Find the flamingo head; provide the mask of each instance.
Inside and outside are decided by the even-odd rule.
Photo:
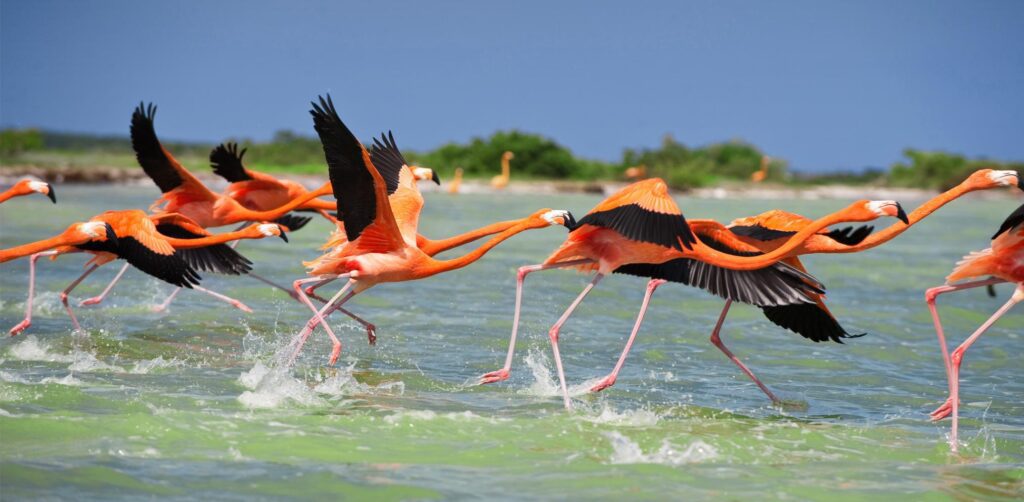
[[[34,180],[27,180],[27,188],[32,191],[45,195],[54,203],[56,203],[56,199],[54,190],[51,184],[42,181]]]
[[[442,184],[436,172],[429,168],[418,167],[413,165],[411,168],[415,179],[418,181],[423,180],[430,180],[434,182],[438,185]]]
[[[502,159],[507,161],[513,159],[514,157],[514,153],[510,151],[505,151],[502,156]]]
[[[868,201],[864,204],[865,208],[870,215],[870,219],[861,221],[870,221],[878,217],[885,216],[889,216],[894,217],[909,225],[909,220],[907,214],[899,203],[893,200],[876,200],[874,201]]]
[[[1024,181],[1017,171],[1007,170],[982,169],[975,172],[966,180],[966,184],[973,190],[978,190],[1008,186],[1013,188],[1014,186],[1024,191]]]
[[[567,227],[571,232],[576,226],[576,220],[569,210],[562,210],[542,209],[534,213],[533,218],[539,222],[541,226],[561,225]]]
[[[288,242],[288,238],[286,232],[286,228],[281,225],[274,223],[264,223],[255,225],[257,232],[264,237],[277,236],[286,242]]]

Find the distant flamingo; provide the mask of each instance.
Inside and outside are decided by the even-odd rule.
[[[636,166],[628,167],[624,172],[624,177],[629,180],[637,181],[645,179],[647,176],[647,170],[646,165],[642,164]]]
[[[68,295],[78,284],[99,267],[118,258],[123,259],[147,274],[174,285],[195,289],[230,303],[241,310],[252,311],[238,301],[200,287],[198,271],[207,270],[236,275],[248,272],[250,262],[223,244],[238,239],[252,239],[275,235],[286,238],[281,227],[276,224],[255,224],[242,230],[212,236],[193,222],[178,214],[150,215],[138,210],[107,211],[78,226],[91,230],[91,240],[80,242],[70,239],[66,232],[57,237],[0,251],[0,263],[30,255],[29,295],[26,304],[26,318],[9,331],[13,335],[30,326],[34,287],[36,261],[43,256],[55,257],[66,253],[87,252],[94,255],[85,272],[61,293],[61,299],[77,331],[80,327],[77,320],[67,301]],[[106,238],[97,238],[99,228],[107,228]]]
[[[964,354],[969,347],[1002,316],[1018,303],[1024,300],[1024,205],[1020,205],[1004,222],[992,237],[991,247],[970,253],[957,263],[957,267],[946,279],[946,285],[931,288],[926,291],[926,301],[932,315],[943,357],[948,380],[949,396],[944,404],[931,413],[931,419],[936,422],[952,414],[950,445],[952,452],[958,451],[959,373]],[[1015,283],[1015,290],[1011,298],[962,343],[950,356],[935,303],[937,296],[946,293],[996,284],[1004,282]],[[978,279],[983,277],[988,278],[957,284],[952,284],[967,279]]]
[[[759,183],[764,181],[767,177],[770,158],[766,155],[762,155],[759,170],[752,173],[751,176],[751,181],[755,183]]]
[[[526,275],[536,271],[554,268],[573,267],[582,270],[597,270],[592,280],[549,331],[566,407],[571,408],[557,343],[561,327],[590,290],[606,275],[626,265],[637,264],[659,265],[679,258],[699,260],[715,266],[738,270],[755,270],[773,266],[822,228],[842,221],[869,221],[885,214],[895,215],[899,206],[893,201],[857,201],[843,210],[823,218],[793,236],[786,244],[773,252],[752,256],[739,256],[710,247],[695,236],[678,207],[668,194],[667,186],[662,179],[652,178],[628,186],[599,204],[573,229],[565,243],[540,265],[521,267],[517,279],[516,305],[509,354],[502,369],[482,376],[480,383],[490,383],[507,379],[509,374],[521,303],[522,285]],[[789,267],[786,272],[805,281],[813,279]],[[605,380],[614,381],[614,375]]]
[[[449,184],[447,189],[448,193],[453,194],[459,193],[461,186],[463,175],[463,170],[461,167],[457,167],[454,172],[453,180]]]
[[[29,178],[20,180],[9,189],[0,193],[0,204],[14,197],[28,195],[34,193],[39,193],[45,195],[54,203],[56,203],[55,193],[51,184]]]
[[[494,176],[491,181],[491,186],[496,189],[500,190],[506,188],[510,180],[510,160],[515,157],[512,151],[506,151],[502,154],[501,161],[501,167],[502,171],[500,175]]]
[[[564,211],[541,210],[534,213],[528,221],[504,231],[468,254],[452,260],[435,260],[416,247],[415,219],[402,221],[396,220],[396,215],[408,213],[402,205],[394,206],[388,199],[386,181],[397,173],[380,173],[371,160],[371,156],[341,120],[329,96],[313,104],[312,114],[315,128],[323,144],[330,176],[340,211],[345,217],[343,223],[347,241],[307,264],[313,277],[296,281],[295,288],[301,293],[303,284],[347,277],[348,283],[319,310],[303,295],[306,305],[316,313],[300,332],[292,360],[297,356],[306,340],[318,324],[322,323],[333,343],[330,364],[334,364],[342,346],[324,318],[356,295],[379,283],[416,280],[464,267],[479,259],[492,248],[513,235],[527,229],[570,223],[570,215]]]

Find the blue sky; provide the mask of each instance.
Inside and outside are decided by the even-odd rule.
[[[157,131],[167,139],[218,141],[227,138],[269,139],[276,130],[289,129],[313,135],[307,102],[329,91],[345,120],[361,138],[392,128],[403,148],[423,149],[511,128],[546,134],[585,157],[617,161],[625,147],[656,146],[667,132],[690,146],[735,138],[748,140],[804,172],[891,165],[906,146],[1006,159],[1024,160],[1024,1],[781,2],[745,1],[670,2],[414,2],[100,1],[0,0],[0,126],[37,126],[66,131],[127,134],[131,109],[140,99],[158,103]]]

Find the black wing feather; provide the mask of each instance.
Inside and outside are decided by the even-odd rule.
[[[210,163],[214,173],[233,183],[253,179],[244,166],[242,160],[247,149],[243,149],[239,151],[237,143],[230,142],[220,144],[212,150],[209,157]]]
[[[189,266],[196,270],[231,275],[241,275],[250,272],[252,262],[226,244],[219,244],[200,248],[186,249],[177,249],[175,253],[181,257]],[[203,236],[191,232],[184,228],[170,223],[162,223],[156,226],[158,232],[169,237],[181,239],[195,239]]]
[[[872,233],[874,227],[870,225],[864,225],[857,227],[850,226],[840,229],[832,230],[824,235],[841,244],[852,246],[859,244]]]
[[[589,213],[578,222],[577,226],[589,225],[611,229],[629,239],[656,244],[676,249],[681,251],[680,239],[689,250],[694,242],[695,238],[683,215],[674,215],[650,211],[636,204],[627,204],[608,210]]]
[[[201,279],[197,272],[185,259],[179,250],[171,255],[162,255],[151,250],[133,237],[118,237],[118,256],[145,273],[176,286],[188,288],[198,285]]]
[[[326,99],[319,97],[319,104],[312,103],[313,109],[309,111],[313,117],[314,125],[322,143],[340,216],[344,221],[345,231],[351,241],[357,239],[362,231],[373,222],[376,214],[376,199],[372,176],[363,160],[363,146],[342,121],[338,115],[329,94]]]
[[[374,166],[381,175],[385,182],[387,189],[389,195],[393,194],[397,188],[402,167],[408,165],[408,163],[398,148],[390,130],[387,135],[381,134],[381,139],[374,138],[374,142],[371,153],[371,160]]]
[[[797,232],[791,231],[785,231],[770,229],[759,224],[754,225],[732,226],[728,229],[734,234],[762,241],[769,241],[794,235]]]
[[[181,185],[184,181],[172,165],[161,145],[155,132],[154,123],[156,106],[151,103],[147,105],[140,103],[133,112],[130,131],[132,146],[138,161],[146,174],[153,180],[163,193],[168,192]]]
[[[287,227],[289,232],[293,232],[302,228],[312,220],[312,217],[302,216],[293,213],[289,213],[274,221],[274,223]]]
[[[993,241],[995,239],[1005,232],[1022,224],[1024,224],[1024,204],[1023,204],[1007,217],[1001,225],[997,232],[992,237]]]
[[[771,229],[758,224],[752,225],[740,225],[728,227],[734,234],[762,241],[770,241],[781,238],[790,237],[798,233],[794,231],[786,231]],[[858,227],[850,226],[839,229],[833,230],[823,235],[832,239],[841,244],[852,246],[860,243],[872,232],[874,227],[866,225]]]
[[[821,342],[830,341],[841,343],[843,339],[863,337],[864,334],[851,335],[827,312],[820,308],[818,304],[796,304],[765,307],[760,307],[770,321],[779,326],[794,332],[814,342]]]

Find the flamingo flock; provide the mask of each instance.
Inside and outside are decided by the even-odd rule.
[[[74,289],[99,267],[119,259],[126,263],[100,295],[80,301],[79,306],[99,305],[130,267],[177,288],[154,310],[166,310],[180,290],[194,290],[246,312],[253,311],[241,301],[202,287],[201,272],[250,277],[281,289],[310,311],[310,319],[298,328],[287,364],[292,364],[318,328],[323,330],[331,345],[327,365],[335,365],[343,346],[328,320],[337,311],[362,325],[371,344],[377,340],[377,326],[351,310],[350,300],[379,284],[420,280],[472,265],[501,243],[525,231],[561,225],[569,231],[565,239],[542,263],[522,266],[517,270],[511,333],[503,367],[480,376],[477,384],[492,384],[509,379],[521,317],[526,276],[535,272],[570,268],[593,276],[547,331],[566,410],[572,408],[559,342],[570,317],[593,289],[609,274],[623,274],[648,279],[635,321],[615,366],[589,390],[596,393],[614,385],[638,336],[655,290],[669,282],[696,287],[724,300],[723,308],[709,335],[709,340],[775,404],[782,401],[722,340],[721,331],[733,302],[757,306],[770,322],[816,343],[840,343],[863,335],[848,331],[825,305],[825,287],[800,261],[802,255],[862,252],[892,240],[946,204],[972,192],[1010,186],[1024,191],[1024,181],[1016,171],[978,170],[955,187],[931,199],[909,213],[893,200],[858,200],[831,214],[812,218],[777,209],[725,223],[684,216],[662,178],[648,178],[642,166],[626,173],[634,182],[604,199],[578,221],[568,210],[540,208],[518,217],[438,240],[419,233],[419,219],[425,202],[417,183],[426,181],[442,184],[433,170],[408,163],[390,131],[364,145],[342,119],[329,95],[310,103],[313,126],[323,147],[329,181],[315,189],[245,167],[246,150],[233,143],[219,144],[208,156],[214,173],[230,183],[221,193],[215,192],[182,166],[160,142],[155,127],[156,105],[140,103],[130,117],[131,142],[140,166],[163,194],[145,211],[133,208],[110,210],[69,226],[53,237],[0,250],[0,263],[22,258],[30,260],[25,318],[9,330],[12,336],[31,328],[38,259],[74,253],[92,254],[83,273],[61,292],[60,298],[75,331],[82,329],[68,300]],[[1024,204],[1007,217],[994,234],[989,248],[968,254],[946,279],[946,284],[928,290],[925,295],[938,338],[948,384],[948,399],[930,415],[934,421],[952,416],[950,448],[957,451],[960,367],[966,350],[1003,315],[1024,299]],[[287,233],[303,228],[313,219],[302,212],[321,217],[332,227],[318,257],[303,263],[308,273],[285,286],[253,273],[254,264],[235,248],[241,240],[276,236],[287,242]],[[1011,298],[950,354],[935,302],[939,295],[1006,282],[1015,285]],[[26,178],[0,194],[0,204],[16,197],[38,193],[57,203],[52,184]],[[512,151],[502,154],[502,173],[491,181],[496,190],[508,186]],[[489,237],[483,244],[457,258],[437,259],[440,253]],[[327,299],[315,291],[337,281],[341,286]],[[896,221],[878,232],[867,223],[890,217]],[[761,182],[767,174],[767,156],[752,181]],[[240,224],[235,230],[217,233],[209,229]],[[462,170],[449,191],[456,194]]]

